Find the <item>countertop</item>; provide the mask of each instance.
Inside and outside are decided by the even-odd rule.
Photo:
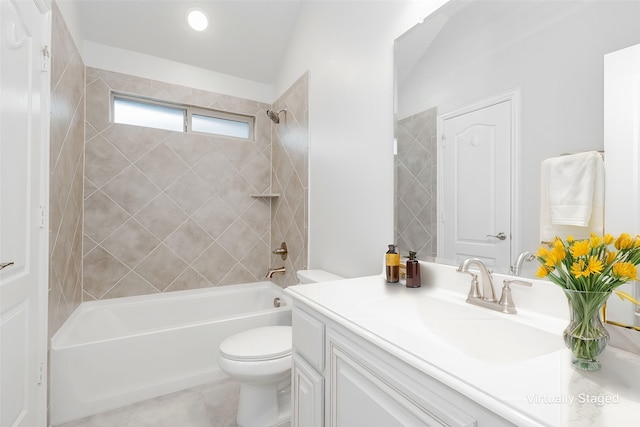
[[[515,315],[504,314],[466,304],[466,295],[460,286],[427,286],[411,289],[398,284],[387,284],[382,275],[313,284],[292,286],[287,289],[288,294],[416,368],[518,426],[596,426],[619,427],[640,425],[640,356],[609,346],[598,358],[603,368],[596,372],[581,372],[572,366],[570,352],[564,345],[561,333],[568,323],[566,318],[550,316],[542,306],[541,313],[530,309],[530,305],[545,305],[545,299],[531,294],[513,292],[519,312]],[[491,329],[494,325],[509,326],[513,321],[524,328],[515,341],[513,335],[504,340]],[[475,340],[486,344],[479,345],[464,339],[465,325],[475,328]],[[517,301],[528,296],[525,308],[520,308]],[[457,307],[463,306],[464,319],[459,317]],[[498,322],[482,322],[497,315]],[[462,333],[461,337],[443,336],[450,334]],[[555,297],[563,297],[562,293],[551,294]]]

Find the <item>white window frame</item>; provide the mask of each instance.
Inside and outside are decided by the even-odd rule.
[[[255,141],[254,137],[255,133],[255,116],[241,114],[210,109],[191,105],[159,100],[142,96],[112,91],[110,102],[111,122],[115,124],[114,115],[114,104],[116,99],[120,99],[139,103],[171,108],[180,109],[183,111],[183,132],[212,136],[216,136],[244,141]],[[228,135],[204,132],[197,132],[192,130],[192,115],[196,115],[237,122],[246,123],[248,126],[249,134],[247,138]]]

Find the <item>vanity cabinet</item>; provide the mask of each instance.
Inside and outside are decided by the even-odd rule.
[[[369,340],[364,336],[347,328],[298,301],[294,301],[293,316],[293,369],[292,380],[293,402],[293,427],[351,427],[358,426],[377,427],[410,426],[497,427],[513,425],[452,389],[422,372]]]
[[[323,427],[324,416],[323,412],[324,392],[323,386],[324,382],[322,375],[315,370],[302,358],[298,355],[294,355],[293,360],[292,378],[293,410],[293,425],[303,427]]]

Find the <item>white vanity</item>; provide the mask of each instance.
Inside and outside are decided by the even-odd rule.
[[[533,280],[533,287],[514,289],[513,295],[518,311],[515,315],[504,314],[465,303],[470,275],[456,273],[454,267],[422,263],[423,282],[438,285],[412,289],[396,284],[387,284],[382,275],[292,287],[286,291],[293,299],[293,426],[305,427],[408,426],[626,426],[637,425],[640,408],[640,357],[612,347],[607,348],[600,358],[603,366],[600,372],[577,372],[570,363],[570,352],[565,348],[561,334],[567,323],[566,299],[560,289],[548,282]],[[506,276],[493,275],[497,293]]]

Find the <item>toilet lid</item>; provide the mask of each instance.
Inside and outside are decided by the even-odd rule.
[[[229,337],[220,344],[220,351],[221,355],[229,359],[236,360],[268,360],[280,358],[291,354],[292,348],[292,330],[291,326],[266,326],[244,331]]]

